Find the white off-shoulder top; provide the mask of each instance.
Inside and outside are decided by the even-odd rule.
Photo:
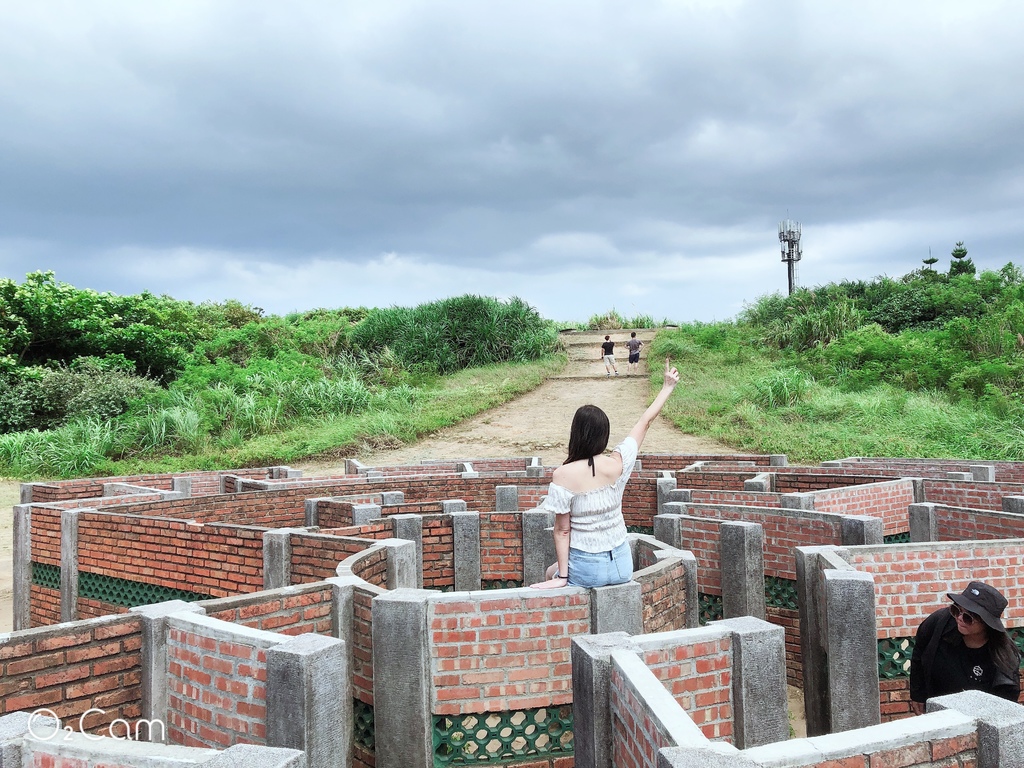
[[[622,472],[614,484],[579,493],[575,493],[553,482],[549,486],[548,494],[538,508],[560,514],[570,514],[570,547],[592,553],[610,551],[625,541],[627,537],[621,506],[624,490],[636,462],[638,445],[632,437],[627,436],[614,450],[622,456]]]

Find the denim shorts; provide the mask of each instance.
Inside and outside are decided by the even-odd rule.
[[[632,577],[633,567],[631,550],[627,540],[611,551],[592,553],[570,547],[568,563],[568,586],[588,587],[597,587],[628,582]]]

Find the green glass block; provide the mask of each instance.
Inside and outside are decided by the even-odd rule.
[[[371,752],[375,750],[374,707],[355,698],[353,706],[354,743],[366,750]]]
[[[523,586],[522,580],[508,579],[493,579],[491,580],[482,580],[481,585],[481,589],[487,590],[500,589],[506,589],[519,588]]]
[[[571,704],[560,707],[544,707],[535,709],[460,715],[434,715],[433,720],[434,767],[480,763],[497,764],[520,761],[526,758],[541,758],[573,754],[573,722]]]
[[[1010,627],[1006,629],[1009,636],[1021,653],[1022,657],[1022,667],[1024,667],[1024,628],[1018,628]]]
[[[898,637],[879,640],[877,644],[878,650],[879,679],[893,679],[910,676],[910,661],[916,639],[912,637]]]
[[[724,615],[722,596],[703,593],[699,593],[699,623],[704,626],[709,622],[723,619]]]
[[[88,572],[80,571],[78,581],[79,597],[93,599],[115,605],[130,607],[153,604],[176,599],[188,602],[210,599],[209,595],[152,584],[122,579]]]
[[[766,605],[781,608],[794,610],[798,609],[798,594],[796,581],[767,575],[764,580]]]
[[[654,536],[654,530],[653,526],[626,526],[627,532]]]
[[[31,562],[31,583],[35,585],[47,588],[59,590],[61,587],[61,571],[60,567],[36,562]]]
[[[890,535],[883,537],[883,544],[897,544],[910,543],[911,541],[909,530],[908,532],[904,532]]]

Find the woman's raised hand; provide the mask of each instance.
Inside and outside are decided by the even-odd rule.
[[[664,382],[663,386],[669,389],[674,388],[681,378],[678,371],[675,367],[670,366],[670,362],[667,356],[665,360]]]

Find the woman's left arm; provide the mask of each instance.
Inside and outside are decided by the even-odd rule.
[[[553,533],[556,556],[556,573],[554,577],[542,582],[531,585],[534,589],[548,589],[565,587],[568,583],[568,562],[571,534],[571,522],[569,513],[556,514]],[[565,578],[558,578],[559,574]]]

